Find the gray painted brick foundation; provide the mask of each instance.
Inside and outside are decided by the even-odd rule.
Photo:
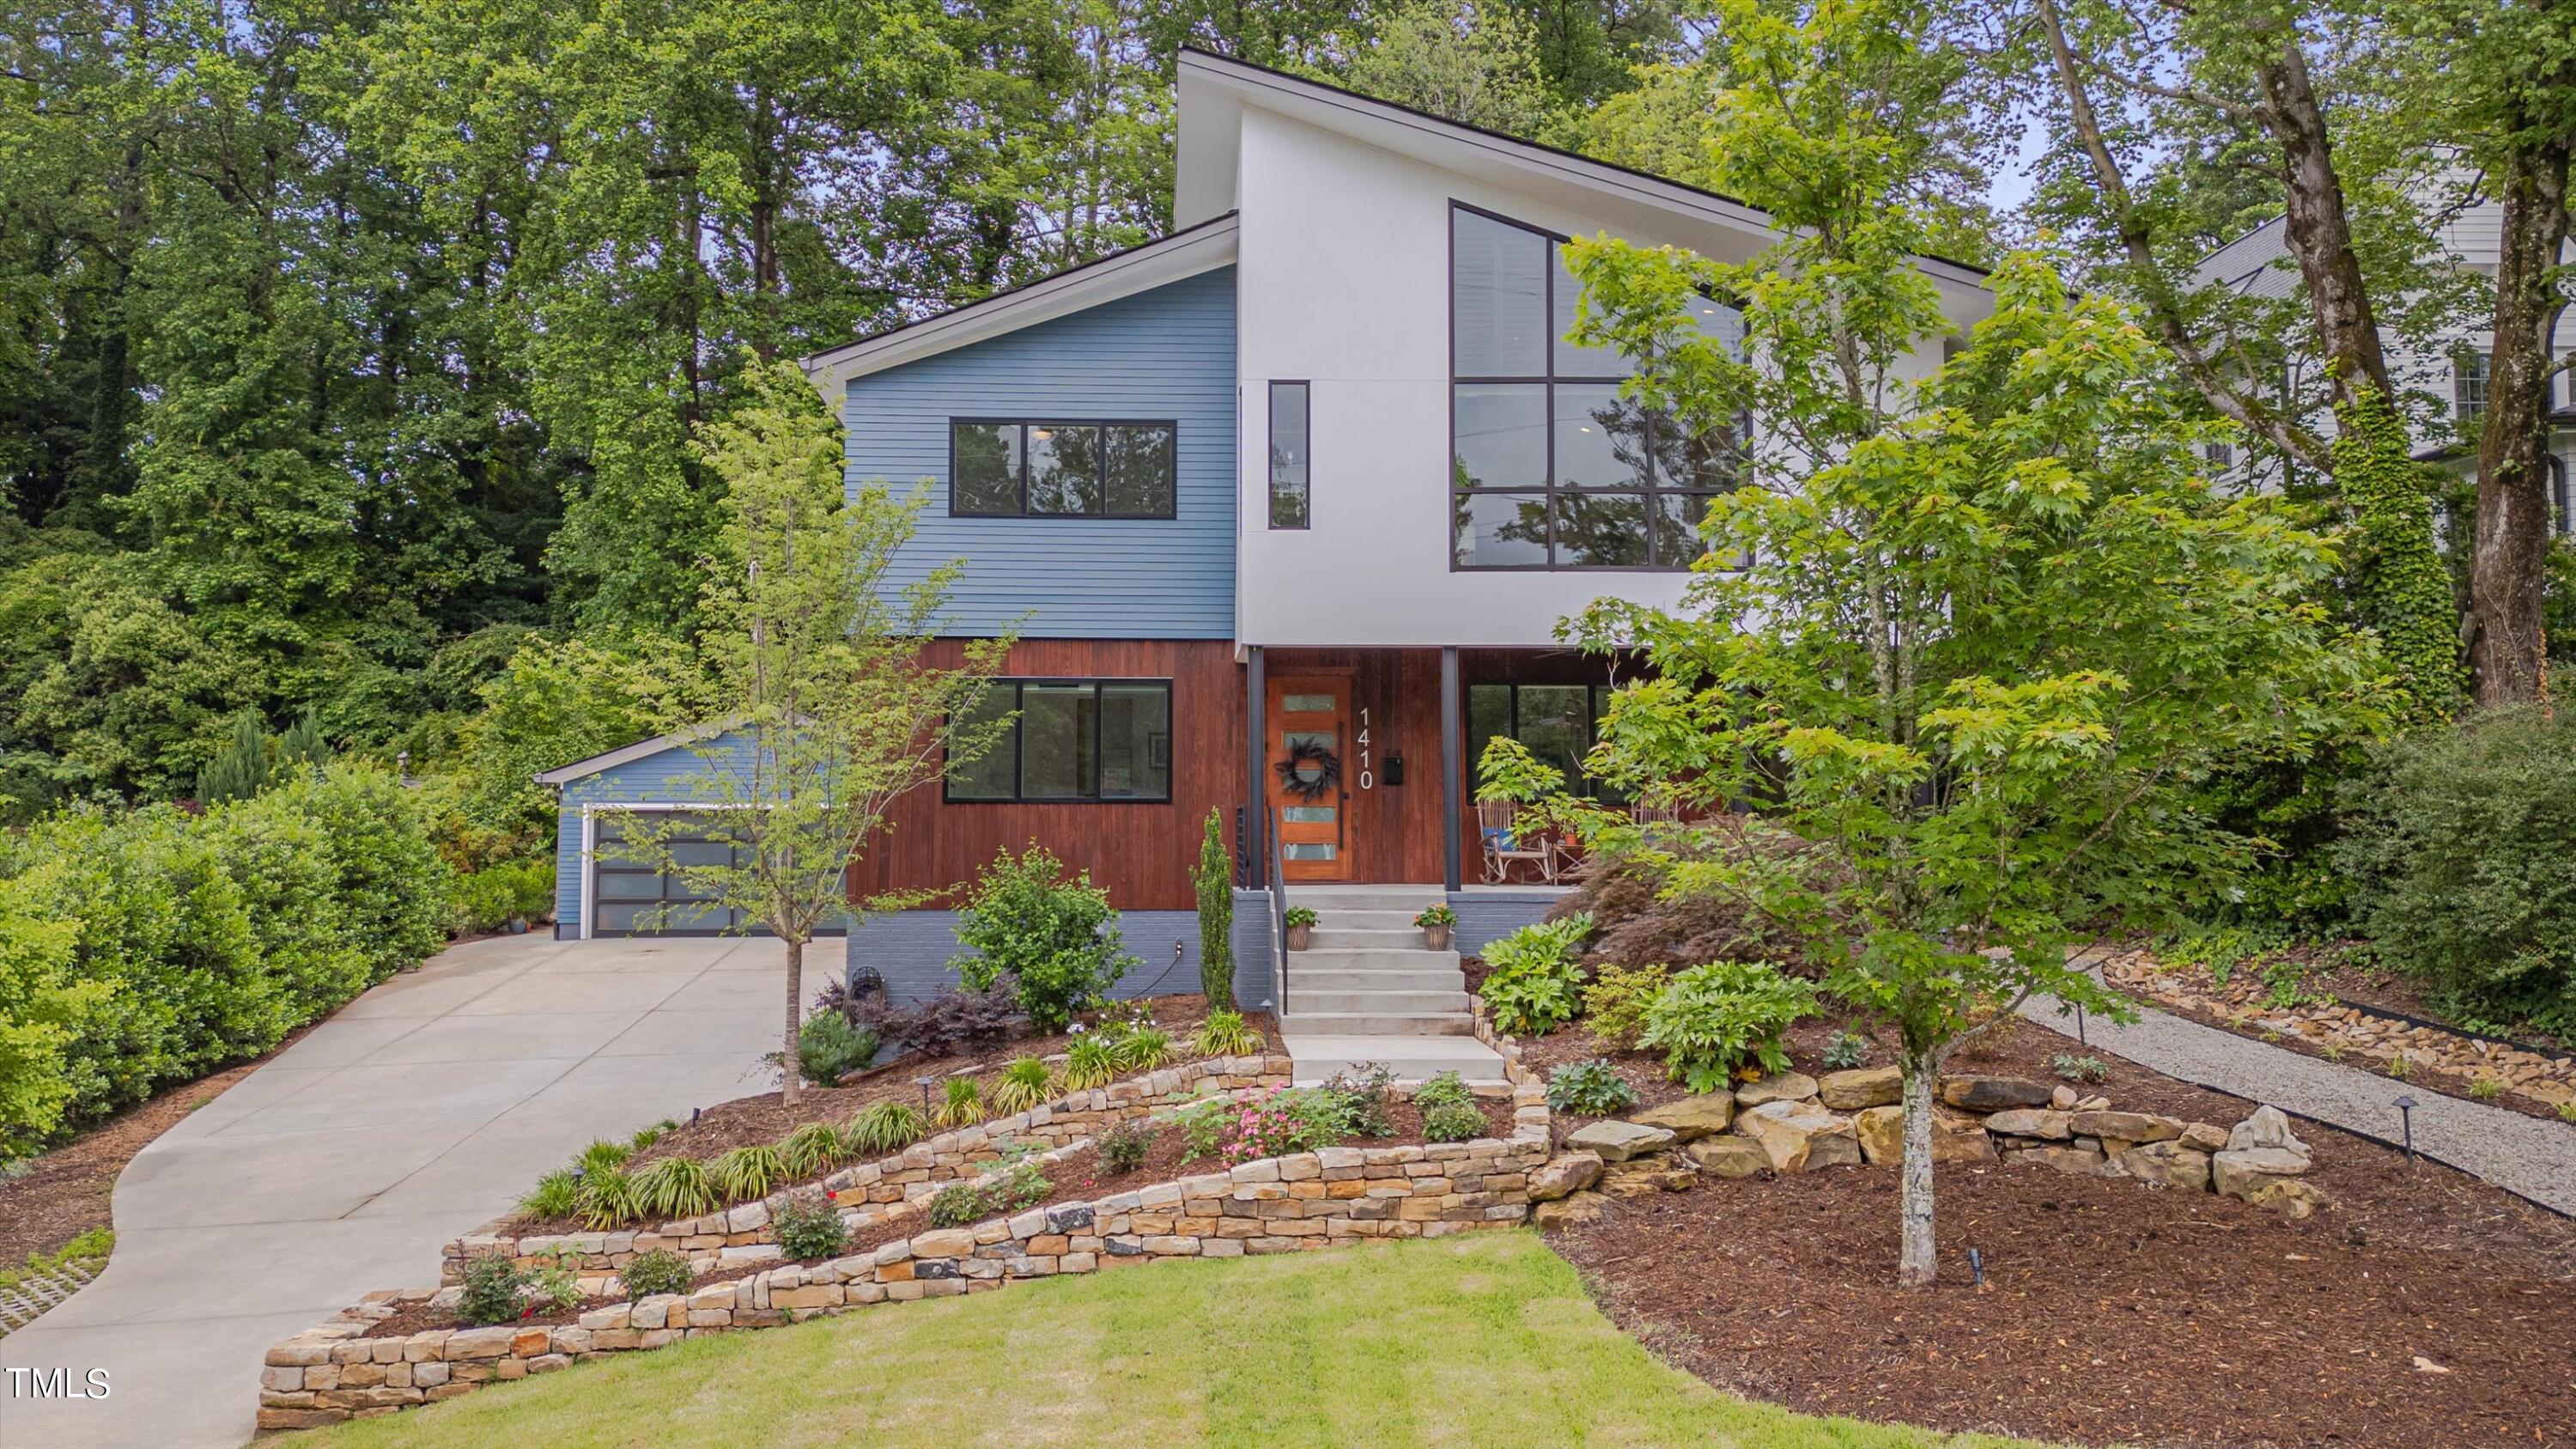
[[[920,910],[871,918],[850,934],[848,957],[850,967],[871,966],[886,980],[891,998],[899,1002],[919,1001],[959,981],[950,961],[962,952],[955,936],[956,911]],[[1200,951],[1195,911],[1128,911],[1119,922],[1126,950],[1144,963],[1120,981],[1112,994],[1118,999],[1197,990]],[[1236,999],[1248,1008],[1258,1008],[1274,999],[1273,960],[1276,954],[1268,894],[1260,891],[1236,891],[1234,933]],[[1475,891],[1448,896],[1459,918],[1454,945],[1462,955],[1476,955],[1488,943],[1542,918],[1559,898],[1551,893],[1514,894]],[[1174,965],[1173,942],[1182,946],[1179,964]]]
[[[891,1000],[908,1003],[928,998],[942,987],[959,984],[951,960],[964,952],[955,935],[957,911],[919,909],[870,918],[849,934],[847,961],[851,970],[871,966],[885,979]],[[1130,911],[1121,913],[1118,923],[1126,951],[1143,962],[1119,981],[1112,994],[1118,999],[1198,990],[1200,952],[1197,914],[1193,911]],[[1237,892],[1234,929],[1237,1001],[1256,1007],[1272,997],[1268,896],[1255,892]],[[1178,965],[1174,960],[1174,941],[1182,947]]]

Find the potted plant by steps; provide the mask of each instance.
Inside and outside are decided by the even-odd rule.
[[[1414,918],[1414,924],[1422,930],[1426,948],[1435,951],[1449,950],[1456,921],[1454,910],[1444,902],[1426,908]]]
[[[1317,921],[1317,914],[1311,907],[1295,906],[1287,909],[1284,915],[1287,948],[1292,951],[1303,951],[1308,949],[1312,931]]]

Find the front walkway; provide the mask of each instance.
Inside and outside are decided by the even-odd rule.
[[[2088,1045],[2176,1078],[2397,1145],[2404,1139],[2397,1097],[2412,1096],[2413,1138],[2418,1152],[2563,1214],[2576,1215],[2576,1126],[2447,1095],[2226,1032],[2141,1005],[2139,1022],[2125,1026],[2091,1015],[2081,1029]],[[2079,1023],[2055,998],[2038,998],[2023,1007],[2023,1015],[2068,1037],[2073,1052]]]
[[[771,1086],[761,1055],[777,1048],[783,1009],[782,955],[774,942],[736,939],[564,942],[524,935],[463,945],[367,993],[135,1156],[114,1188],[115,1255],[97,1280],[0,1344],[0,1445],[68,1449],[90,1446],[235,1446],[252,1435],[259,1362],[266,1347],[378,1288],[435,1283],[441,1243],[509,1209],[542,1172],[566,1161],[585,1143]],[[18,1368],[66,1369],[72,1385],[104,1368],[111,1391],[105,1399],[33,1399]],[[817,943],[806,966],[812,988],[840,971],[839,943]]]

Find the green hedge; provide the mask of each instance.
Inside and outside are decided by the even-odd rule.
[[[2457,725],[2428,727],[2380,752],[2370,775],[2347,789],[2338,860],[2356,887],[2355,923],[2387,963],[2425,983],[2445,1010],[2471,1024],[2576,1032],[2576,711],[2527,709],[2478,715]]]
[[[0,1157],[21,1154],[140,1102],[157,1089],[269,1049],[292,1030],[441,947],[449,919],[449,871],[435,852],[423,803],[380,770],[339,764],[192,818],[171,805],[116,812],[85,808],[62,812],[0,843]]]

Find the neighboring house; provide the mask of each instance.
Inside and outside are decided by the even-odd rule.
[[[1775,240],[1762,214],[1733,200],[1231,60],[1185,51],[1179,61],[1177,191],[1170,235],[1042,281],[807,358],[805,369],[846,420],[849,477],[926,490],[911,566],[966,561],[951,607],[956,636],[1018,632],[996,706],[1019,717],[1002,749],[899,805],[894,831],[852,870],[853,893],[964,883],[999,851],[1042,841],[1105,885],[1153,975],[1166,926],[1194,954],[1189,873],[1208,812],[1219,812],[1249,888],[1265,884],[1273,841],[1290,886],[1407,885],[1461,902],[1467,948],[1543,909],[1544,897],[1481,894],[1473,768],[1487,738],[1510,733],[1576,775],[1608,688],[1634,663],[1579,655],[1558,642],[1559,622],[1605,594],[1662,606],[1679,602],[1708,496],[1738,484],[1742,440],[1692,437],[1618,399],[1623,360],[1565,342],[1575,298],[1557,243],[1596,232],[1743,260]],[[1992,306],[1976,268],[1923,258],[1955,322],[1971,326]],[[937,915],[861,928],[916,933],[950,951]],[[1706,326],[1741,332],[1732,309],[1708,302]],[[603,910],[573,929],[614,929]]]
[[[2474,478],[2479,420],[2485,410],[2492,334],[2483,328],[2464,330],[2426,347],[2410,346],[2392,330],[2381,329],[2392,385],[2415,396],[2413,431],[2418,457]],[[2297,295],[2301,279],[2284,243],[2283,221],[2277,217],[2214,251],[2197,269],[2198,282],[2222,284],[2246,296],[2283,300]],[[2576,469],[2576,372],[2562,371],[2552,379],[2549,495],[2554,530],[2563,537],[2576,532],[2576,509],[2571,509],[2571,469]],[[2441,228],[2442,245],[2458,265],[2493,278],[2500,262],[2503,205],[2488,200],[2461,212]],[[2212,444],[2207,454],[2215,469],[2269,482],[2264,462],[2229,444]],[[2562,315],[2551,351],[2562,358],[2576,348],[2576,323]]]

